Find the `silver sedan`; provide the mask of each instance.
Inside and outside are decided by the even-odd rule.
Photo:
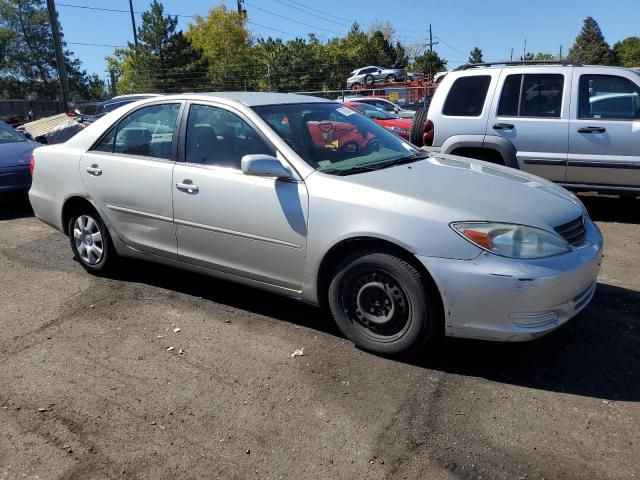
[[[69,236],[71,250],[89,273],[102,274],[115,267],[122,257],[134,257],[172,265],[264,289],[316,305],[328,305],[341,332],[360,347],[386,355],[421,348],[440,331],[449,336],[508,341],[530,340],[553,330],[584,309],[594,294],[603,246],[602,236],[577,198],[562,188],[530,174],[486,163],[447,155],[430,155],[341,104],[305,96],[263,93],[219,93],[164,96],[127,105],[103,117],[66,143],[35,150],[30,198],[37,217]]]

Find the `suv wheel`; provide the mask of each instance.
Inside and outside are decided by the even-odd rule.
[[[364,84],[369,86],[374,84],[375,79],[374,79],[373,75],[369,74],[366,74],[364,78]]]
[[[424,141],[423,138],[425,131],[425,121],[427,120],[428,108],[420,108],[415,114],[413,119],[411,131],[410,136],[410,140],[414,145],[419,146],[423,146]]]
[[[434,336],[437,317],[430,298],[432,294],[431,289],[422,276],[414,267],[402,259],[391,254],[370,251],[351,255],[344,259],[335,271],[329,287],[329,306],[336,322],[342,333],[358,347],[380,354],[395,354],[417,349]]]
[[[78,210],[71,216],[68,226],[69,237],[72,250],[75,256],[84,269],[91,273],[97,274],[104,273],[112,269],[115,263],[117,255],[114,248],[108,231],[104,223],[96,211],[87,207]]]

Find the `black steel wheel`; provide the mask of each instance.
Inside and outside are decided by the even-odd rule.
[[[412,350],[420,347],[435,334],[436,315],[429,298],[432,292],[420,273],[411,264],[400,258],[391,254],[376,252],[365,252],[347,257],[337,268],[329,288],[329,304],[336,323],[342,332],[359,347],[374,352],[384,354],[395,354]]]

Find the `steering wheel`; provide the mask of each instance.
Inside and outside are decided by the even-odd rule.
[[[379,151],[383,146],[382,142],[379,139],[375,138],[368,142],[365,148],[366,155],[367,154],[368,154]]]
[[[339,147],[339,152],[341,156],[346,157],[351,157],[359,155],[360,151],[360,147],[358,143],[354,141],[349,141]]]

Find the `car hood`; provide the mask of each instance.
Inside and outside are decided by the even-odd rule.
[[[36,142],[28,141],[19,142],[0,144],[0,168],[29,165],[30,163],[31,152],[42,145]]]
[[[411,163],[339,178],[345,180],[353,186],[363,187],[361,194],[374,202],[379,202],[378,208],[391,209],[397,208],[400,213],[444,221],[489,221],[522,224],[550,230],[583,214],[583,207],[577,198],[561,187],[538,177],[516,170],[477,160],[442,154],[434,154],[427,159]]]
[[[377,123],[383,126],[388,128],[394,126],[402,128],[409,131],[411,130],[412,122],[413,121],[401,118],[393,119],[379,119],[373,120]]]

